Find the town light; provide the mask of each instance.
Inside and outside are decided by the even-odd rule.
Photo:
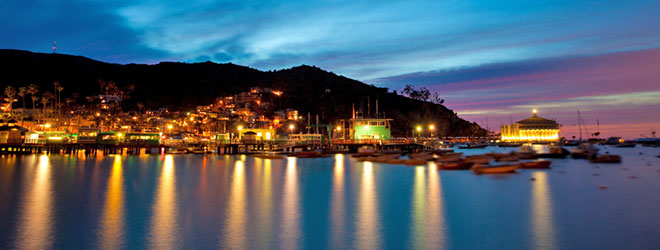
[[[370,125],[366,125],[365,128],[365,129],[369,130],[370,129]]]
[[[430,126],[429,124],[429,130],[433,131],[434,129],[435,131],[435,127],[432,123]]]
[[[532,110],[534,115],[538,114],[537,113],[537,109],[534,109]]]
[[[48,123],[44,125],[44,127],[49,128],[53,125],[50,124]]]
[[[289,127],[290,130],[292,130],[296,127],[292,124],[290,124]]]
[[[342,130],[341,126],[337,126],[336,129],[337,131],[341,131]]]
[[[173,129],[173,125],[169,124],[167,125],[167,129],[169,129],[169,130]]]
[[[243,128],[243,126],[239,125],[238,127],[237,125],[237,130],[241,131]]]
[[[422,126],[417,126],[416,128],[417,132],[421,132],[422,130]]]

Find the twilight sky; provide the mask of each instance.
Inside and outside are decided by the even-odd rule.
[[[541,116],[556,119],[564,125],[564,136],[569,137],[576,134],[576,110],[580,109],[591,133],[596,130],[596,119],[600,120],[600,131],[605,136],[616,135],[631,138],[650,135],[652,130],[660,131],[660,1],[574,1],[470,1],[466,0],[424,1],[256,1],[168,0],[164,1],[134,0],[103,1],[99,0],[23,0],[5,2],[0,10],[0,48],[24,49],[39,52],[49,52],[53,41],[57,41],[59,53],[81,55],[107,62],[126,63],[156,63],[160,61],[197,61],[231,62],[266,70],[286,68],[302,64],[313,65],[372,84],[400,90],[405,83],[426,87],[443,95],[446,105],[463,117],[498,131],[500,124],[525,118],[537,107]]]

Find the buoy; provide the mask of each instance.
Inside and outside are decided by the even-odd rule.
[[[604,185],[602,185],[598,188],[602,189],[606,189],[607,187]]]
[[[535,181],[537,179],[533,177],[530,178],[531,181]]]

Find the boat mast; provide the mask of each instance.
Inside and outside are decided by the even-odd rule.
[[[582,130],[581,117],[579,109],[577,110],[578,118],[579,134],[579,138],[581,142],[582,140]]]

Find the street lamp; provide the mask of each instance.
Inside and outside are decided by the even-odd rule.
[[[431,137],[433,137],[433,133],[435,130],[435,126],[434,124],[430,124],[429,126],[429,130],[431,134]]]
[[[421,137],[422,128],[423,127],[418,125],[416,128],[416,129],[418,133],[418,137]]]
[[[293,124],[290,124],[288,128],[289,128],[290,132],[291,133],[292,133],[295,127]]]

